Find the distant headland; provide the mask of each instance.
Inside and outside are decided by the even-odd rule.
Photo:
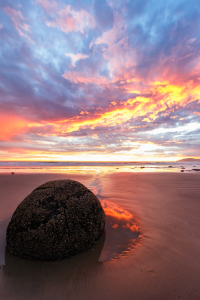
[[[190,158],[186,158],[182,159],[177,161],[178,162],[200,162],[200,159]]]

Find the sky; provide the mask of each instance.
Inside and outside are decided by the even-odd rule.
[[[195,0],[167,0],[163,1],[151,0],[72,0],[42,0],[22,1],[0,0],[0,160],[79,161],[172,161],[187,157],[200,158],[200,3]]]

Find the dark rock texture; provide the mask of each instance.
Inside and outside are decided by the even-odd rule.
[[[84,251],[90,248],[94,243],[98,241],[104,231],[105,225],[105,214],[100,202],[94,194],[81,183],[71,180],[57,180],[48,182],[38,187],[21,202],[14,213],[7,229],[6,241],[8,251],[17,256],[24,258],[44,260],[57,260],[66,258]]]

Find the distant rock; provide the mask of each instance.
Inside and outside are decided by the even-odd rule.
[[[176,162],[200,162],[200,159],[190,158],[187,158],[179,160]]]
[[[21,202],[14,213],[7,229],[6,241],[8,251],[15,255],[23,258],[45,260],[56,260],[63,259],[84,251],[88,249],[99,240],[105,229],[105,214],[100,202],[94,194],[81,183],[71,180],[57,180],[48,182],[38,187]]]

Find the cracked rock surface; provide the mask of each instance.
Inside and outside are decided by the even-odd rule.
[[[16,209],[8,226],[6,237],[7,248],[10,253],[23,258],[45,260],[57,260],[66,258],[84,251],[88,249],[99,240],[105,228],[105,214],[100,202],[92,192],[79,182],[71,180],[57,180],[48,182],[38,187],[23,200]]]

